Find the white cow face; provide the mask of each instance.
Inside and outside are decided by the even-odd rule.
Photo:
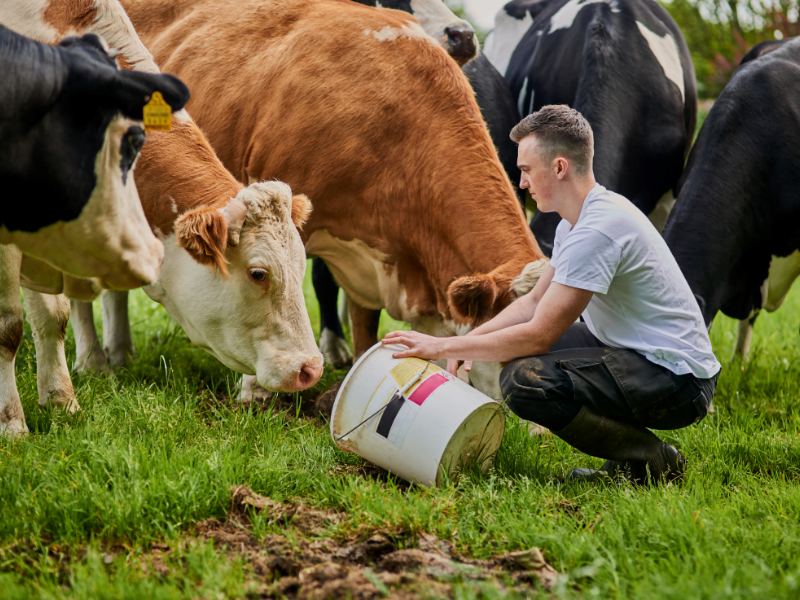
[[[3,227],[0,242],[15,244],[25,253],[43,260],[72,275],[95,278],[102,288],[130,289],[155,280],[164,254],[163,245],[153,234],[143,212],[132,172],[135,160],[144,141],[144,133],[139,122],[117,115],[105,130],[103,142],[95,157],[93,177],[95,184],[87,201],[76,218],[60,220],[34,231],[10,231]],[[66,203],[68,199],[57,195],[52,201]]]
[[[254,183],[242,190],[224,211],[201,209],[184,214],[176,221],[175,232],[165,240],[166,255],[158,282],[144,289],[153,299],[163,304],[169,313],[183,328],[194,343],[207,350],[227,366],[242,373],[254,374],[261,385],[269,390],[299,391],[317,382],[322,372],[323,358],[315,342],[303,297],[302,286],[306,263],[304,247],[292,217],[293,202],[306,204],[305,196],[293,198],[289,186],[280,182]],[[228,273],[213,267],[213,256],[221,246],[224,250]],[[205,255],[212,268],[197,263]],[[303,221],[306,211],[295,209]],[[225,235],[222,245],[214,236]]]

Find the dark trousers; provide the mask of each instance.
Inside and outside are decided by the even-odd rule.
[[[574,323],[545,355],[516,359],[508,364],[501,373],[500,384],[510,409],[520,417],[556,431],[563,429],[572,421],[584,404],[603,415],[649,428],[670,430],[685,427],[704,418],[715,392],[716,378],[698,379],[693,374],[677,375],[665,368],[651,362],[634,350],[610,348],[592,335],[585,323]]]

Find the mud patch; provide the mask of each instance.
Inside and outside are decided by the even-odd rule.
[[[271,392],[257,386],[252,399],[239,401],[233,400],[222,394],[216,394],[217,401],[226,405],[248,409],[252,408],[262,412],[272,411],[284,413],[289,419],[300,418],[313,421],[321,425],[327,423],[330,419],[334,402],[342,382],[336,382],[325,391],[315,388],[292,394]]]
[[[478,560],[456,554],[452,543],[429,534],[408,531],[364,532],[346,539],[314,539],[329,527],[340,522],[342,516],[335,511],[317,509],[299,502],[278,502],[255,493],[244,485],[232,488],[231,511],[225,520],[209,519],[198,523],[195,528],[196,535],[214,542],[219,551],[244,560],[251,570],[260,597],[311,599],[375,599],[389,596],[398,598],[451,597],[454,585],[488,583],[502,591],[532,592],[532,586],[549,591],[560,577],[537,548],[510,553],[485,560]],[[281,526],[287,534],[269,535],[259,540],[251,533],[249,517],[254,512],[267,515],[269,523]]]

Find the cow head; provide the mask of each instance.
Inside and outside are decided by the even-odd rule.
[[[312,386],[321,377],[323,360],[313,336],[302,291],[306,262],[305,251],[297,229],[307,218],[311,208],[306,196],[292,196],[290,188],[281,182],[253,183],[242,191],[223,209],[198,208],[182,214],[175,223],[174,233],[165,241],[166,255],[158,282],[145,288],[151,297],[162,304],[195,344],[207,350],[229,367],[237,371],[255,375],[262,386],[272,390],[295,391]]]
[[[453,326],[449,331],[435,332],[441,335],[466,334],[474,327],[492,318],[511,302],[531,291],[549,262],[546,257],[526,264],[520,273],[512,264],[502,265],[490,273],[478,274],[457,278],[447,288],[447,300]],[[501,367],[500,363],[475,362],[469,377],[474,386],[493,398],[500,398],[499,378]]]
[[[459,18],[440,0],[357,0],[362,3],[380,7],[400,10],[412,14],[420,23],[425,32],[438,41],[461,67],[477,56],[479,45],[472,26],[464,20]]]
[[[0,52],[4,72],[13,74],[0,91],[0,133],[4,141],[0,153],[3,170],[0,181],[8,202],[0,220],[0,243],[14,243],[25,252],[76,276],[96,278],[100,286],[127,289],[155,280],[163,255],[163,246],[153,234],[145,218],[131,172],[145,137],[142,127],[142,109],[154,91],[159,91],[174,109],[180,109],[188,99],[188,88],[172,76],[119,71],[97,35],[68,38],[55,47],[39,44],[0,27],[0,39],[15,38],[16,44],[11,50],[7,44]]]

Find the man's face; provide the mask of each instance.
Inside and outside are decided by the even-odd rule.
[[[552,203],[554,186],[558,179],[554,167],[544,161],[539,141],[535,135],[530,135],[521,141],[518,148],[518,159],[517,164],[521,171],[520,188],[529,190],[533,200],[537,202],[537,210],[544,212],[552,212],[555,208]]]

